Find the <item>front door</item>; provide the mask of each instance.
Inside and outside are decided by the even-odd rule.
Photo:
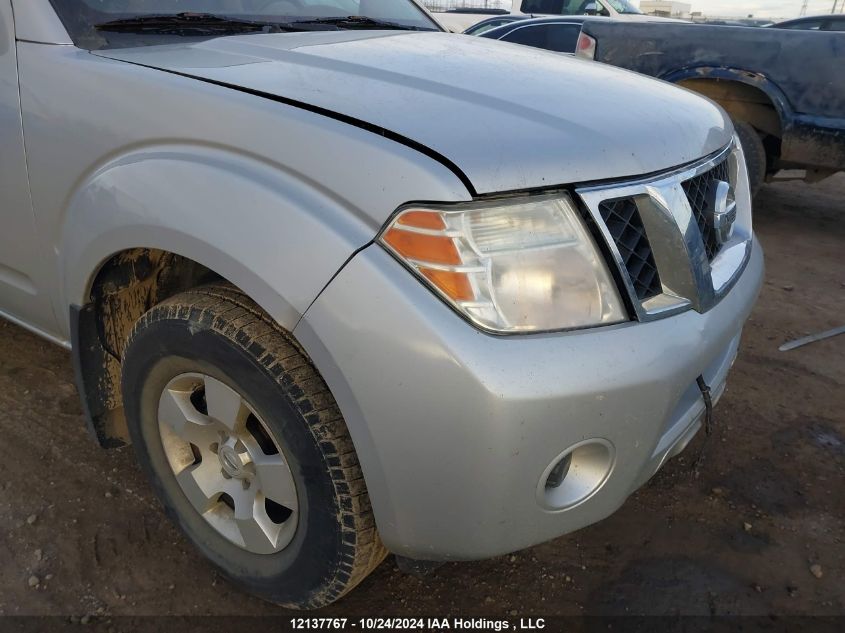
[[[35,329],[50,332],[55,330],[55,320],[49,300],[37,280],[42,279],[48,268],[42,257],[42,245],[37,237],[27,177],[25,149],[20,106],[14,25],[11,0],[0,0],[0,313]]]

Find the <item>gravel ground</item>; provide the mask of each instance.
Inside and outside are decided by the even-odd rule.
[[[757,198],[755,226],[767,254],[767,279],[716,417],[717,427],[699,478],[691,475],[690,462],[702,443],[698,437],[684,455],[673,460],[613,516],[592,527],[513,555],[477,563],[449,564],[423,580],[399,574],[391,558],[342,602],[320,612],[319,616],[426,615],[519,616],[601,614],[782,614],[845,615],[845,335],[782,354],[777,348],[783,341],[845,324],[845,174],[813,186],[793,181],[767,185]],[[165,519],[136,465],[131,450],[100,451],[85,432],[68,353],[8,323],[0,322],[0,431],[4,437],[0,475],[0,614],[97,616],[286,614],[283,610],[245,595],[219,577]]]

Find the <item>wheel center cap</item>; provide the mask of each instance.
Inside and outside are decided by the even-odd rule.
[[[232,477],[240,477],[243,473],[243,465],[240,457],[233,447],[229,446],[222,446],[219,451],[218,456],[222,467],[225,472]]]

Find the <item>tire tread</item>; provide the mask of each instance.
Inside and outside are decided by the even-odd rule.
[[[283,605],[295,608],[319,608],[335,601],[350,591],[373,571],[388,554],[378,535],[371,505],[356,452],[342,415],[328,387],[304,351],[289,334],[248,297],[227,283],[214,283],[192,289],[165,300],[148,311],[134,325],[124,349],[128,349],[137,333],[155,321],[176,319],[187,320],[218,332],[255,357],[277,381],[279,385],[288,395],[308,426],[327,466],[338,501],[338,521],[341,528],[341,560],[332,579],[305,604]]]

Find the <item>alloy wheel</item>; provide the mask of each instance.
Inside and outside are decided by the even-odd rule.
[[[193,508],[221,535],[239,547],[256,554],[271,554],[282,550],[290,543],[296,531],[299,505],[295,482],[281,445],[251,405],[235,390],[213,377],[198,373],[178,375],[167,384],[159,399],[158,420],[162,443],[170,466],[180,487]]]

